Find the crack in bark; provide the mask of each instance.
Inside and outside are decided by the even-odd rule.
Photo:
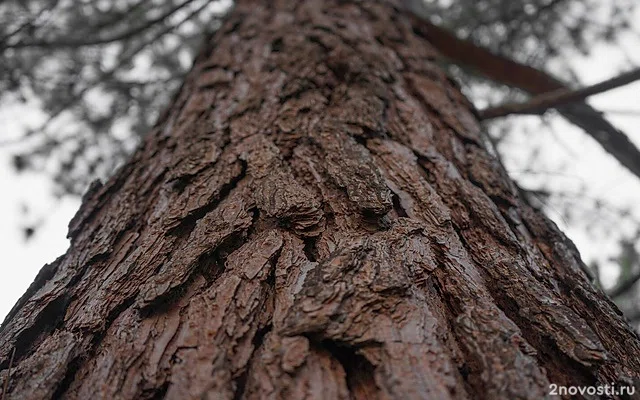
[[[314,262],[318,260],[318,254],[317,243],[320,237],[321,236],[313,236],[311,237],[307,237],[303,238],[304,245],[303,250],[306,257],[309,261]]]
[[[64,321],[64,316],[68,306],[71,301],[71,295],[62,295],[48,303],[39,313],[32,324],[17,335],[15,339],[13,347],[15,348],[14,364],[17,365],[23,358],[28,356],[37,350],[37,344],[57,329]],[[8,367],[9,360],[0,363],[0,369],[4,369]]]
[[[136,290],[132,295],[125,299],[119,304],[111,310],[105,319],[104,327],[92,338],[91,345],[91,351],[95,351],[101,343],[105,336],[108,330],[116,319],[125,311],[131,307],[135,302],[138,293]]]
[[[179,221],[177,225],[171,228],[166,232],[165,236],[178,236],[185,237],[189,235],[196,225],[197,221],[216,208],[231,192],[246,175],[247,173],[247,161],[240,159],[238,159],[241,165],[241,170],[239,174],[231,179],[232,180],[222,186],[217,196],[212,199],[206,205],[196,209],[191,212]]]
[[[399,196],[397,193],[390,189],[392,193],[392,199],[393,207],[398,217],[408,217],[408,215],[404,207],[403,206]]]
[[[233,233],[226,237],[213,248],[200,255],[195,262],[195,266],[189,271],[189,276],[180,284],[172,288],[166,292],[156,297],[148,303],[141,306],[139,312],[144,318],[164,312],[173,306],[187,291],[189,287],[195,280],[198,275],[203,276],[210,284],[223,274],[226,268],[226,261],[228,256],[241,247],[249,236],[259,216],[259,212],[256,207],[248,211],[251,215],[252,221],[249,227]]]
[[[149,389],[142,392],[139,399],[148,400],[160,400],[165,399],[168,390],[170,385],[170,381],[166,381],[159,387],[153,389]]]
[[[81,367],[83,363],[85,357],[81,356],[76,356],[68,365],[64,376],[51,398],[51,400],[56,400],[61,399],[68,390],[73,382],[77,372]]]
[[[268,323],[267,325],[257,330],[252,341],[253,349],[251,355],[246,364],[243,372],[234,380],[235,388],[233,400],[241,400],[243,397],[251,368],[251,364],[260,347],[264,344],[265,337],[272,331],[273,327],[272,323]]]
[[[357,353],[357,349],[355,349],[351,346],[327,339],[319,343],[318,346],[328,351],[341,365],[345,373],[345,379],[348,390],[354,398],[359,398],[358,394],[371,394],[371,390],[375,388],[379,392],[375,379],[375,373],[376,367],[368,360],[363,356]]]
[[[107,332],[113,323],[120,315],[134,304],[138,292],[136,292],[114,308],[106,318],[104,328],[92,338],[90,345],[85,354],[74,358],[68,365],[64,377],[52,396],[52,400],[60,399],[67,392],[74,380],[77,372],[81,369],[85,361],[91,359],[97,350],[100,344],[106,335]]]
[[[53,278],[58,270],[60,263],[64,260],[65,256],[64,255],[59,257],[53,262],[49,264],[45,264],[39,272],[27,290],[16,303],[7,315],[0,327],[0,333],[2,333],[12,319],[29,300],[36,293],[50,280]]]

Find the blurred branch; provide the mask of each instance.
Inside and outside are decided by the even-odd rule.
[[[44,47],[49,48],[69,48],[105,44],[123,40],[130,38],[165,20],[178,11],[183,8],[194,2],[196,0],[187,0],[169,9],[165,12],[157,17],[146,21],[142,24],[135,27],[124,32],[101,38],[68,38],[46,41],[19,42],[14,44],[4,45],[4,48]]]
[[[640,310],[637,310],[637,311],[630,313],[627,315],[626,316],[630,324],[633,324],[640,323]]]
[[[638,68],[593,85],[576,90],[560,89],[533,97],[529,101],[522,103],[509,103],[490,108],[479,110],[479,115],[482,120],[490,119],[515,114],[541,114],[551,108],[557,108],[563,105],[585,99],[588,97],[608,91],[628,84],[640,79],[640,68]]]
[[[37,130],[44,133],[45,138],[47,138],[46,130],[56,118],[79,102],[87,91],[98,86],[114,76],[124,64],[130,61],[143,50],[161,37],[177,29],[203,10],[210,3],[204,2],[201,6],[194,10],[177,23],[166,27],[152,36],[145,40],[121,57],[113,68],[102,72],[93,82],[86,86],[68,101],[61,105],[56,111],[49,115],[47,119]],[[28,139],[28,135],[21,137],[0,142],[0,147],[18,144]]]
[[[640,270],[635,273],[626,280],[615,287],[608,292],[610,297],[615,298],[620,296],[628,292],[640,279]]]
[[[538,95],[559,90],[567,90],[565,84],[545,72],[494,53],[489,50],[474,43],[459,38],[453,33],[428,21],[419,11],[412,8],[416,0],[406,0],[408,8],[416,13],[416,17],[413,22],[416,32],[426,39],[453,63],[471,68],[478,74],[498,83],[523,90],[533,95]],[[600,144],[602,148],[615,158],[633,174],[640,178],[640,151],[623,132],[619,130],[606,120],[601,113],[583,102],[559,106],[558,110],[567,120],[581,128],[589,135]]]
[[[60,2],[59,0],[55,0],[48,8],[44,7],[38,11],[36,15],[30,18],[18,27],[12,31],[8,33],[1,38],[0,39],[0,44],[5,42],[25,29],[33,25],[46,11],[50,11],[56,8]]]
[[[607,114],[623,116],[640,116],[640,110],[624,109],[605,109],[600,111],[604,112],[603,113]]]

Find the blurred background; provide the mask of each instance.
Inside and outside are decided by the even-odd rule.
[[[233,3],[229,0],[7,0],[0,2],[0,238],[0,319],[4,318],[44,264],[65,253],[67,224],[80,204],[80,197],[93,179],[107,179],[128,156],[179,87],[204,38],[216,30]],[[609,293],[637,328],[640,321],[640,176],[619,163],[617,155],[604,150],[597,135],[620,134],[629,137],[628,151],[640,146],[640,81],[587,98],[605,127],[596,133],[550,109],[542,115],[515,115],[484,121],[490,144],[533,207],[542,209],[575,242],[596,283]],[[548,73],[570,88],[586,87],[640,67],[640,3],[633,0],[434,0],[421,3],[423,14],[433,23],[493,53]],[[511,102],[526,102],[531,94],[452,61],[443,65],[455,77],[478,109]]]

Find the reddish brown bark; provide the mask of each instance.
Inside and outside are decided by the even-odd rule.
[[[576,249],[544,216],[527,206],[481,142],[479,126],[466,100],[435,64],[436,54],[427,41],[416,33],[401,11],[384,2],[308,1],[251,2],[242,0],[200,56],[176,100],[133,157],[111,180],[90,190],[70,225],[71,249],[44,269],[4,322],[0,335],[0,384],[8,380],[8,399],[72,398],[371,399],[451,398],[536,399],[547,396],[549,382],[563,385],[632,384],[640,375],[640,343],[613,304],[586,280]],[[15,348],[15,362],[8,372],[9,358]]]

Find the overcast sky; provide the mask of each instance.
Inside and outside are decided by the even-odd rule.
[[[79,200],[73,198],[53,199],[50,181],[46,177],[34,174],[18,175],[12,170],[10,157],[11,147],[0,146],[0,237],[0,321],[6,315],[26,289],[42,266],[64,253],[68,246],[67,225],[79,205]],[[558,119],[553,125],[554,131],[526,132],[522,131],[511,138],[511,159],[507,165],[514,179],[522,179],[519,162],[526,153],[523,144],[532,139],[522,136],[536,134],[535,140],[544,144],[543,155],[551,170],[555,164],[566,166],[561,174],[543,175],[530,178],[529,183],[544,180],[564,189],[586,184],[590,197],[603,197],[613,204],[622,207],[640,203],[640,181],[625,170],[580,130]],[[624,131],[640,148],[640,82],[591,98],[590,103],[602,110],[638,110],[639,116],[608,115],[609,120]],[[612,265],[607,259],[615,253],[617,246],[616,236],[605,232],[586,232],[566,225],[559,213],[550,209],[550,216],[576,243],[585,261],[596,259]],[[610,78],[620,72],[616,67],[622,64],[622,54],[617,50],[600,46],[588,59],[574,58],[583,79],[587,84]],[[0,142],[20,134],[20,127],[38,120],[41,116],[25,107],[0,107]],[[21,227],[44,215],[44,222],[30,240],[26,241]],[[636,36],[628,35],[624,42],[631,56],[640,57],[634,49],[640,48],[640,42]],[[622,223],[618,230],[631,233],[637,226]],[[535,117],[521,117],[522,121],[535,125],[540,120]],[[609,282],[615,277],[615,269],[605,270]],[[27,215],[23,213],[21,203],[29,204],[30,209]],[[635,206],[634,213],[640,217],[640,206]],[[640,65],[640,59],[635,59],[636,65]]]

